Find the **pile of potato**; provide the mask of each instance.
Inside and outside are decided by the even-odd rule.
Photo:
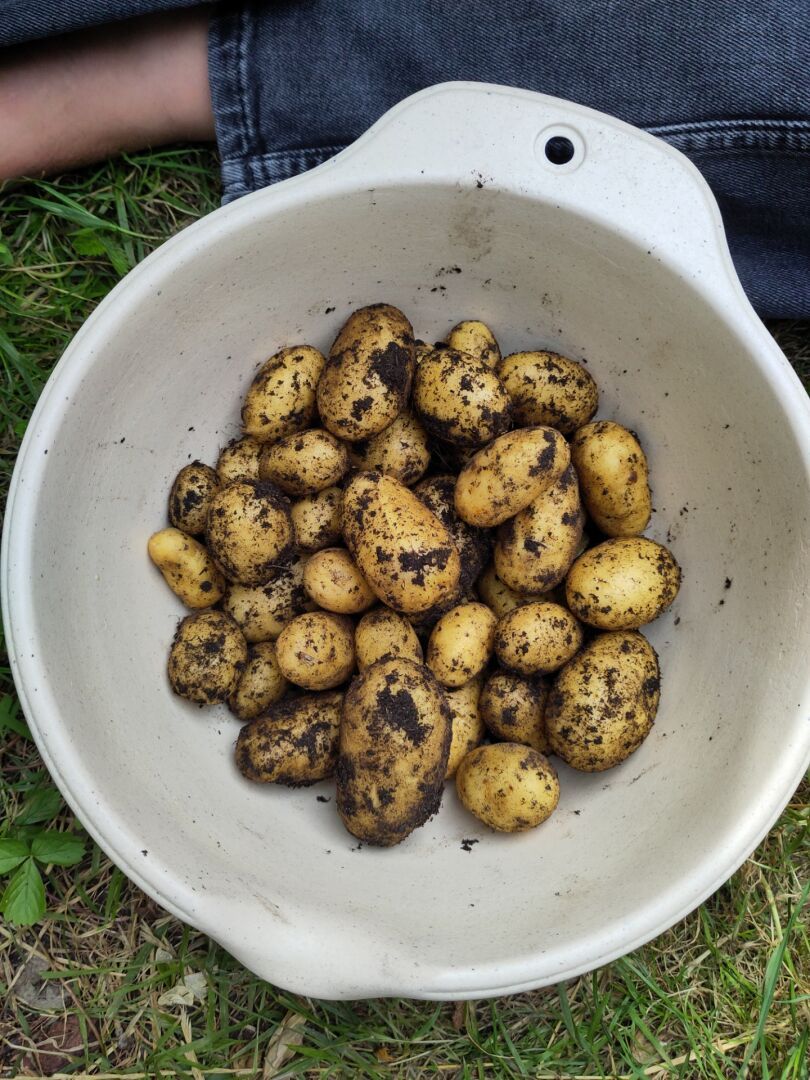
[[[243,437],[222,450],[215,469],[196,462],[181,469],[170,492],[168,527],[150,537],[149,554],[174,592],[194,612],[180,622],[171,648],[167,673],[174,693],[199,704],[226,703],[243,725],[236,744],[237,767],[248,779],[299,787],[335,775],[338,812],[350,833],[378,846],[397,844],[438,810],[445,781],[453,776],[462,804],[491,828],[513,833],[547,820],[559,801],[558,777],[547,755],[553,753],[578,770],[597,772],[625,760],[648,735],[658,708],[660,677],[657,653],[637,630],[671,605],[680,585],[680,568],[667,548],[641,535],[652,513],[647,461],[635,434],[611,421],[591,422],[598,406],[598,386],[580,363],[548,351],[519,352],[502,358],[493,333],[481,322],[462,322],[434,347],[415,340],[410,322],[396,307],[378,303],[351,314],[326,357],[309,345],[281,349],[259,369],[243,401]]]

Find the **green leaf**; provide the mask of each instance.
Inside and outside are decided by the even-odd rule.
[[[8,837],[0,839],[0,874],[8,874],[27,858],[29,854],[29,849],[27,844],[20,840]]]
[[[71,866],[80,861],[83,855],[85,846],[83,838],[72,833],[61,833],[54,830],[50,830],[39,833],[34,839],[31,846],[31,854],[42,863],[63,866]]]
[[[4,241],[0,240],[0,266],[12,266],[14,259],[11,250],[7,244]]]
[[[45,893],[43,881],[33,858],[28,857],[17,869],[11,878],[0,901],[0,912],[8,922],[21,926],[31,925],[39,920],[45,912]]]
[[[100,242],[99,234],[96,228],[83,228],[71,234],[70,239],[71,245],[78,255],[86,257],[97,257],[105,255],[105,246]]]
[[[120,276],[124,276],[132,268],[132,264],[124,249],[121,244],[109,236],[101,235],[100,240],[105,252],[116,273]]]
[[[19,715],[19,702],[11,695],[3,695],[0,699],[0,732],[8,730],[30,740],[31,736],[25,721]]]
[[[26,802],[22,811],[15,821],[16,825],[25,825],[39,823],[52,820],[62,808],[63,804],[61,796],[57,789],[53,787],[48,787],[36,791]]]

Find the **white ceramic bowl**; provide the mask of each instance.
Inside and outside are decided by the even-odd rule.
[[[503,88],[450,83],[406,100],[338,158],[317,170],[222,208],[164,245],[109,294],[70,345],[43,394],[23,445],[9,502],[2,571],[4,613],[17,686],[42,756],[77,816],[116,863],[162,906],[214,937],[255,972],[294,991],[332,998],[395,994],[439,998],[489,996],[551,983],[596,967],[650,939],[695,907],[737,868],[777,818],[808,763],[808,473],[810,409],[798,381],[745,299],[731,266],[716,205],[697,173],[678,152],[610,118],[554,99]],[[237,727],[225,710],[198,711],[170,694],[164,675],[167,648],[181,609],[145,556],[147,536],[164,521],[168,485],[179,466],[194,456],[209,461],[237,431],[240,398],[257,364],[283,344],[305,340],[325,349],[351,309],[380,299],[403,307],[422,336],[434,340],[464,316],[489,321],[507,352],[541,344],[587,360],[602,392],[600,413],[637,429],[650,454],[656,510],[650,534],[669,543],[684,568],[683,588],[673,610],[648,630],[664,669],[661,712],[651,737],[623,766],[593,777],[562,768],[560,809],[544,827],[524,835],[495,836],[462,811],[449,788],[439,815],[396,850],[361,849],[339,824],[328,783],[308,790],[266,789],[241,781],[230,760]],[[542,149],[555,132],[570,136],[576,153],[568,165],[552,166]]]

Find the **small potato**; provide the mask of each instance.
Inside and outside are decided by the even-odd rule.
[[[188,608],[197,609],[210,607],[221,599],[226,587],[226,582],[206,548],[196,540],[175,528],[166,528],[152,535],[148,542],[148,554],[163,575],[166,583]]]
[[[362,613],[375,604],[377,599],[348,551],[342,548],[329,548],[320,551],[310,557],[306,564],[304,574],[304,587],[310,598],[320,607],[327,611],[346,615]]]
[[[411,325],[403,313],[391,305],[376,304],[355,311],[343,326],[333,344],[317,390],[318,409],[324,426],[337,437],[352,442],[368,439],[385,429],[405,408],[410,392],[415,364],[413,332]]]
[[[275,484],[287,494],[298,496],[314,493],[335,486],[350,466],[346,446],[327,431],[314,429],[287,437],[263,449],[259,464],[260,478]]]
[[[459,517],[469,524],[481,527],[494,527],[514,516],[557,483],[571,461],[567,441],[551,427],[536,427],[516,430],[500,436],[477,453],[459,473],[455,489],[455,508]]]
[[[353,444],[351,451],[352,465],[361,470],[375,470],[394,477],[407,486],[413,485],[423,476],[429,465],[431,456],[427,432],[417,418],[407,412],[401,414],[384,430],[367,441]]]
[[[455,607],[441,617],[432,632],[428,644],[426,658],[427,665],[442,685],[449,688],[458,688],[477,676],[487,664],[492,653],[496,625],[498,620],[486,605],[479,603],[465,603]]]
[[[617,765],[635,751],[650,732],[657,712],[660,693],[660,674],[657,655],[652,647],[640,633],[632,631],[599,634],[558,673],[547,700],[545,718],[550,743],[553,751],[574,768],[588,772],[597,772]]]
[[[611,630],[634,629],[652,621],[671,605],[679,591],[681,575],[680,567],[669,550],[661,544],[644,537],[623,537],[610,539],[584,552],[573,564],[566,580],[566,599],[569,607],[582,621],[600,629]]]
[[[285,679],[307,690],[324,690],[334,688],[347,680],[354,670],[355,663],[353,630],[349,621],[330,613],[318,611],[299,615],[285,626],[276,642],[276,655],[279,667]]]
[[[540,601],[520,606],[500,619],[496,629],[494,647],[498,660],[504,667],[523,675],[547,674],[557,670],[571,659],[582,646],[583,632],[581,625],[567,609],[557,604]]]
[[[273,642],[265,641],[249,646],[247,664],[229,699],[229,707],[234,715],[241,721],[249,721],[261,715],[284,696],[288,685],[278,666]]]
[[[216,470],[219,481],[223,484],[228,484],[238,480],[255,481],[259,479],[259,460],[262,448],[262,443],[251,437],[247,436],[237,440],[232,440],[221,450],[217,463]]]
[[[447,336],[446,342],[448,347],[472,356],[494,370],[501,359],[501,352],[493,333],[487,325],[482,322],[473,320],[465,320],[455,325]]]
[[[247,644],[238,626],[229,616],[217,611],[206,611],[185,617],[179,624],[171,647],[168,664],[168,675],[172,688],[177,695],[191,701],[203,704],[213,704],[227,701],[247,664],[248,652]]]
[[[490,564],[477,580],[476,586],[479,597],[493,612],[499,619],[504,615],[522,605],[532,601],[533,596],[521,594],[511,589],[496,576],[494,565]]]
[[[223,608],[239,625],[247,641],[251,643],[276,639],[286,624],[295,617],[315,607],[305,592],[303,582],[305,558],[299,555],[293,555],[289,562],[279,565],[268,582],[260,586],[247,586],[233,583],[228,587],[223,600]]]
[[[480,676],[454,691],[445,691],[445,697],[450,709],[452,734],[445,779],[449,779],[454,776],[460,763],[467,754],[481,743],[486,733],[486,729],[479,713],[479,702],[483,680]]]
[[[252,720],[241,729],[236,745],[235,757],[238,770],[249,780],[266,783],[276,783],[291,787],[303,787],[332,776],[337,762],[343,693],[333,692],[305,695],[275,703],[265,715]]]
[[[325,358],[318,350],[306,345],[282,348],[265,362],[253,379],[245,397],[242,409],[243,432],[263,443],[274,441],[311,427],[316,411],[316,389],[326,362]]]
[[[214,470],[198,461],[181,469],[174,481],[169,498],[169,518],[171,525],[190,535],[202,534],[205,530],[210,499],[219,486],[218,476]]]
[[[290,512],[295,534],[297,546],[304,551],[313,552],[336,545],[341,540],[341,511],[343,494],[339,487],[329,487],[320,491],[303,497],[292,504]]]
[[[580,363],[553,352],[537,351],[514,353],[504,358],[497,366],[497,371],[511,398],[516,423],[522,426],[538,424],[551,426],[567,436],[590,420],[598,406],[598,387],[588,372]]]
[[[209,549],[219,567],[230,581],[248,585],[266,584],[280,565],[292,555],[294,536],[288,501],[273,483],[263,481],[237,481],[218,490],[210,500],[207,539]]]
[[[461,762],[456,775],[456,785],[458,796],[464,807],[491,828],[503,832],[521,832],[535,827],[545,821],[553,812],[559,801],[559,784],[556,772],[546,757],[531,747],[506,742],[478,747]]]
[[[456,478],[450,475],[438,475],[422,481],[414,488],[414,493],[441,522],[447,529],[459,553],[461,561],[461,570],[459,589],[461,593],[467,592],[480,573],[490,555],[491,546],[488,533],[461,520],[455,511],[454,500]]]
[[[480,447],[511,427],[511,407],[507,393],[494,371],[484,363],[456,350],[435,350],[423,358],[416,371],[413,392],[414,409],[429,432],[443,441],[465,447]]]
[[[542,679],[528,679],[510,672],[499,671],[492,675],[484,685],[479,702],[479,711],[482,721],[495,737],[506,741],[530,746],[544,754],[549,752],[550,746],[545,727],[544,711],[549,689]]]
[[[639,536],[648,525],[652,508],[647,459],[636,437],[621,425],[608,421],[601,421],[580,427],[571,443],[572,460],[577,471],[584,503],[591,518],[601,531],[609,536]]]
[[[355,629],[355,649],[358,667],[362,671],[378,660],[387,657],[402,657],[421,664],[423,660],[422,646],[411,624],[401,616],[386,607],[380,607],[364,615]]]

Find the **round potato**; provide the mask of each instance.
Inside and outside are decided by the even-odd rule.
[[[340,739],[340,754],[336,771],[338,811],[348,831],[366,843],[388,846],[401,842],[439,809],[451,738],[450,709],[435,679],[425,666],[398,657],[378,660],[354,679],[345,697]]]
[[[635,629],[652,621],[671,605],[679,591],[681,574],[679,565],[666,547],[645,537],[622,537],[609,539],[584,552],[573,564],[566,580],[566,599],[569,607],[582,621],[600,629],[611,630]]]
[[[343,493],[339,487],[329,487],[320,491],[303,497],[292,504],[290,513],[296,539],[297,546],[304,551],[313,552],[336,545],[341,540],[341,512]]]
[[[621,425],[606,420],[585,425],[577,431],[571,443],[572,459],[578,474],[583,500],[590,517],[602,532],[609,536],[639,536],[648,525],[652,508],[647,459],[636,437]]]
[[[264,448],[259,463],[260,478],[275,484],[287,494],[299,496],[313,493],[335,486],[346,472],[349,466],[347,447],[327,431],[314,429],[283,438],[277,442]]]
[[[328,548],[317,552],[308,559],[304,573],[304,587],[310,598],[320,607],[327,611],[346,615],[362,613],[375,604],[377,599],[348,551],[342,548]]]
[[[236,623],[226,614],[216,611],[205,611],[185,617],[179,624],[171,647],[168,664],[168,677],[173,690],[179,696],[199,704],[213,704],[227,701],[238,682],[247,663],[248,649],[245,639]]]
[[[347,680],[354,670],[355,663],[353,630],[349,621],[333,614],[317,611],[297,616],[284,627],[276,642],[276,656],[281,673],[290,682],[307,690],[324,690],[334,688]]]
[[[660,670],[655,650],[640,633],[631,630],[599,634],[558,673],[547,699],[545,717],[549,740],[553,751],[574,768],[588,772],[597,772],[617,765],[635,751],[649,734],[657,712],[660,693]]]
[[[511,425],[511,408],[508,395],[494,371],[484,363],[455,349],[435,350],[423,358],[416,371],[413,393],[413,406],[429,433],[446,442],[467,447],[481,446],[509,429]]]
[[[523,675],[547,674],[557,670],[571,659],[582,646],[583,638],[582,626],[566,608],[554,603],[540,601],[523,605],[508,613],[498,621],[494,641],[495,652],[500,663],[506,668]]]
[[[479,713],[479,701],[483,680],[479,676],[457,690],[445,691],[445,697],[450,709],[452,733],[450,748],[445,775],[446,780],[454,776],[460,763],[468,753],[481,743],[486,733],[486,729]]]
[[[494,565],[490,564],[480,576],[477,581],[476,586],[479,597],[494,613],[499,619],[508,612],[524,604],[532,601],[533,596],[521,594],[509,588],[496,575]]]
[[[263,444],[251,437],[247,436],[237,440],[232,440],[221,450],[217,463],[216,470],[220,483],[228,484],[238,480],[255,481],[259,479],[259,460]]]
[[[306,345],[282,348],[266,361],[254,377],[245,397],[242,409],[243,432],[263,443],[274,441],[309,428],[314,420],[316,409],[316,390],[326,363],[324,356],[316,349]]]
[[[276,639],[285,625],[295,617],[314,607],[304,589],[303,583],[305,558],[299,555],[293,555],[288,562],[278,566],[268,582],[260,586],[249,586],[233,584],[228,587],[223,600],[223,608],[239,625],[247,641],[251,643]]]
[[[570,452],[567,442],[559,432],[549,427],[536,427],[516,430],[500,436],[477,453],[464,467],[459,474],[455,488],[455,508],[459,517],[469,524],[481,527],[494,527],[513,517],[557,483],[570,462]]]
[[[474,602],[458,605],[442,616],[431,633],[427,648],[426,663],[441,684],[448,688],[459,688],[477,676],[487,664],[492,653],[495,629],[498,620],[491,610],[484,604]]]
[[[385,430],[366,441],[353,444],[351,450],[352,465],[361,470],[375,470],[394,477],[407,486],[415,484],[424,474],[430,462],[430,452],[428,436],[420,421],[410,413],[401,413]]]
[[[549,688],[542,679],[529,679],[510,672],[499,671],[492,675],[484,685],[479,702],[479,711],[483,724],[497,739],[530,746],[542,753],[548,753],[550,748],[544,720],[544,710]]]
[[[266,481],[237,481],[218,490],[210,500],[207,534],[208,547],[217,564],[230,581],[248,585],[260,585],[268,582],[280,565],[292,555],[294,536],[288,502],[276,486]]]
[[[265,641],[249,646],[247,664],[229,699],[229,709],[240,721],[249,721],[261,715],[284,696],[288,685],[278,666],[273,642]]]
[[[467,592],[477,578],[490,555],[491,547],[488,533],[461,520],[455,510],[454,499],[456,480],[452,475],[438,475],[422,481],[414,488],[414,493],[442,523],[448,531],[460,555],[461,567],[459,586],[460,593]]]
[[[410,623],[400,615],[385,607],[380,607],[364,615],[357,625],[355,631],[355,649],[358,667],[361,671],[382,658],[402,657],[418,663],[423,663],[423,650],[415,631]]]
[[[345,323],[333,344],[317,390],[318,409],[324,426],[337,437],[353,442],[369,439],[391,424],[405,408],[410,392],[415,364],[413,332],[410,323],[401,311],[388,304],[376,304],[355,311]]]
[[[531,747],[505,742],[479,747],[466,756],[459,766],[456,776],[456,788],[460,800],[467,810],[492,829],[504,832],[521,832],[538,826],[552,814],[559,801],[559,784],[556,772],[546,757]]]
[[[303,695],[297,698],[283,700],[271,706],[266,714],[250,721],[241,728],[236,745],[235,758],[238,769],[249,780],[267,783],[276,783],[291,787],[303,787],[332,776],[337,762],[343,693],[333,692]]]
[[[472,356],[494,370],[501,358],[501,352],[494,335],[489,327],[482,322],[473,320],[465,320],[455,325],[447,336],[446,342],[448,347]]]
[[[214,470],[198,461],[181,469],[174,481],[169,495],[169,518],[171,525],[190,535],[202,534],[205,530],[210,499],[219,486],[218,476]]]
[[[193,538],[178,529],[166,528],[152,535],[148,542],[148,555],[160,570],[166,582],[172,590],[187,607],[197,609],[210,607],[221,599],[226,587],[226,582],[206,548]]]
[[[579,362],[549,351],[516,352],[504,358],[497,366],[497,371],[511,398],[516,423],[525,426],[538,424],[550,426],[568,435],[590,420],[598,406],[598,387],[588,372]]]

